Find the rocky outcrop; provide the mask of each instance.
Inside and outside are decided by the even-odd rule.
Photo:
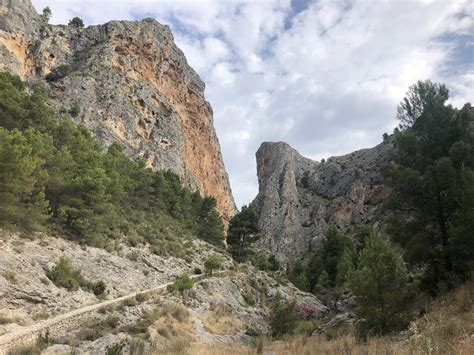
[[[170,28],[149,18],[139,22],[113,21],[102,25],[77,28],[70,26],[53,26],[41,23],[29,0],[0,0],[0,68],[8,70],[33,83],[44,82],[45,76],[61,66],[65,73],[47,83],[50,96],[56,109],[89,128],[105,147],[117,140],[130,156],[144,159],[148,167],[156,169],[170,169],[178,174],[186,185],[201,192],[205,196],[214,196],[224,220],[228,221],[236,210],[213,124],[212,108],[204,96],[205,85],[188,63],[182,51],[176,46]]]
[[[344,156],[330,158],[326,161],[317,162],[304,157],[286,143],[281,142],[273,143],[267,142],[262,144],[256,154],[259,192],[253,203],[257,211],[262,236],[259,242],[259,246],[274,253],[283,261],[290,261],[305,254],[315,248],[324,236],[329,226],[333,224],[342,230],[348,230],[357,224],[374,222],[379,211],[380,203],[389,193],[389,189],[383,185],[379,171],[380,166],[389,162],[394,141],[390,138],[374,148],[360,150]]]

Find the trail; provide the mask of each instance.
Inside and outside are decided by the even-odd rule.
[[[104,307],[120,303],[126,300],[134,298],[138,295],[144,295],[150,293],[156,293],[166,290],[169,285],[173,284],[174,280],[152,288],[135,292],[113,299],[82,307],[74,310],[36,323],[9,333],[0,336],[0,355],[6,355],[8,352],[17,348],[33,345],[39,336],[47,333],[53,337],[65,333],[69,330],[79,326],[83,321],[93,313]],[[203,274],[190,276],[193,280],[201,280],[211,276]],[[214,272],[213,276],[223,275],[227,271]]]

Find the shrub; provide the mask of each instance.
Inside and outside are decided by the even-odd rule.
[[[3,273],[3,277],[8,281],[11,283],[16,283],[16,276],[14,272],[10,271],[6,271]]]
[[[310,304],[298,304],[296,307],[296,311],[299,318],[303,320],[308,320],[316,318],[320,315],[320,313],[316,307],[314,305]]]
[[[193,285],[193,281],[189,276],[187,273],[182,273],[176,280],[173,284],[169,285],[168,285],[167,289],[171,292],[176,291],[182,292],[186,290],[191,289]]]
[[[129,298],[125,300],[121,303],[125,306],[128,307],[132,307],[137,305],[137,300],[134,298]]]
[[[104,321],[105,325],[110,328],[113,329],[117,327],[120,321],[120,319],[119,317],[115,315],[110,315],[112,316],[108,316]]]
[[[272,328],[272,335],[278,338],[286,334],[293,334],[298,321],[298,317],[296,311],[296,305],[295,301],[287,302],[281,300],[280,294],[278,293],[272,306],[271,318],[270,319],[270,324]]]
[[[252,264],[257,267],[261,270],[268,271],[278,271],[280,267],[279,262],[275,256],[276,255],[264,253],[260,253],[256,255],[256,257],[252,260]]]
[[[135,300],[139,303],[140,303],[144,302],[147,298],[146,294],[140,293],[135,296]]]
[[[299,334],[310,336],[316,328],[316,326],[314,322],[308,320],[298,321],[295,331],[295,334],[301,335]]]
[[[245,292],[241,294],[245,302],[248,306],[254,306],[255,304],[255,296],[250,292]]]
[[[52,69],[50,73],[45,76],[45,80],[49,82],[53,82],[65,77],[66,76],[70,73],[72,69],[70,65],[65,64],[59,66]]]
[[[195,275],[199,275],[203,273],[202,272],[201,268],[197,267],[194,268],[194,273]]]
[[[182,305],[177,303],[170,302],[166,304],[158,311],[157,315],[160,317],[169,315],[175,319],[180,322],[184,322],[185,321],[189,318],[190,314],[188,310],[183,306]]]
[[[77,117],[79,115],[80,111],[80,107],[78,103],[76,102],[74,102],[73,106],[70,108],[69,113],[72,117]]]
[[[66,256],[61,256],[54,267],[45,274],[56,286],[65,288],[70,291],[74,291],[80,288],[80,287],[92,292],[97,296],[102,295],[106,289],[106,284],[102,279],[95,282],[86,280],[81,274],[80,271],[75,269],[70,260]]]
[[[70,260],[67,257],[63,256],[58,259],[58,260],[55,266],[45,274],[56,286],[65,288],[71,291],[76,290],[83,285],[85,281],[80,272],[74,268]]]
[[[92,292],[97,296],[104,294],[104,293],[106,289],[106,284],[103,280],[99,280],[94,283],[92,283],[91,288]]]
[[[76,16],[69,21],[68,26],[72,26],[78,28],[83,28],[84,26],[83,20],[80,18]]]
[[[105,352],[106,355],[122,355],[123,349],[125,346],[125,342],[123,341],[116,343],[110,345],[106,347]]]
[[[213,270],[215,270],[220,269],[220,268],[222,264],[222,260],[217,256],[213,255],[214,256],[210,256],[205,262],[204,265],[206,272],[212,276]]]

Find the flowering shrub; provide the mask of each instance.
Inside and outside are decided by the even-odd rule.
[[[309,304],[298,304],[296,307],[296,311],[299,318],[303,320],[308,320],[319,317],[319,311],[316,307],[316,306]]]

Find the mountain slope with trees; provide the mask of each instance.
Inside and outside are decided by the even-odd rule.
[[[49,108],[45,90],[38,85],[29,90],[20,79],[7,73],[0,73],[0,170],[0,227],[30,231],[45,230],[63,235],[82,243],[104,247],[123,237],[133,244],[148,242],[157,253],[183,253],[182,245],[193,236],[199,237],[217,246],[223,246],[224,238],[223,223],[216,209],[216,200],[211,197],[205,197],[182,186],[179,176],[169,171],[153,171],[147,168],[144,162],[126,157],[118,144],[113,144],[104,152],[97,141],[86,128],[76,126],[68,117],[62,117],[57,121],[55,113]]]

